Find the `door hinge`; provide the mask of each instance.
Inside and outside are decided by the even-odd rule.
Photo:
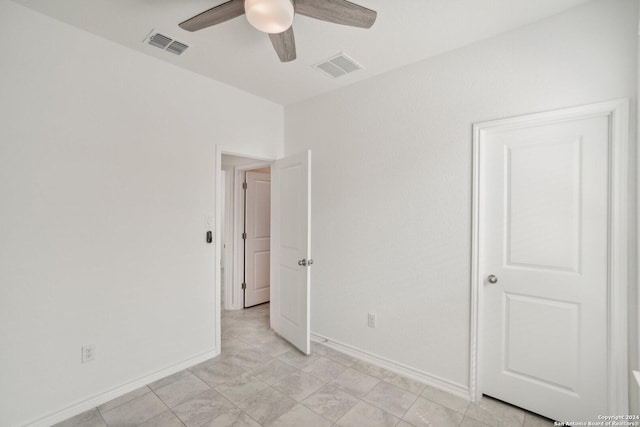
[[[247,283],[246,285],[246,283],[242,283],[242,289],[245,290],[246,288]]]
[[[243,182],[242,188],[245,190],[247,189],[247,182]]]
[[[242,234],[242,239],[245,240],[247,239],[247,234],[248,233],[244,232]]]

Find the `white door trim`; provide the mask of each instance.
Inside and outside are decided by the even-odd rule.
[[[469,385],[470,399],[476,403],[482,396],[482,376],[480,372],[482,349],[483,282],[479,276],[479,238],[480,220],[479,216],[480,188],[480,147],[485,132],[572,119],[583,117],[608,117],[612,131],[610,140],[609,225],[609,243],[610,249],[608,295],[609,339],[608,357],[609,363],[609,414],[628,414],[628,385],[629,381],[627,331],[628,324],[627,313],[627,261],[628,253],[627,242],[628,200],[627,185],[628,177],[627,164],[629,99],[611,101],[479,123],[473,125],[473,180],[471,297],[470,372]]]

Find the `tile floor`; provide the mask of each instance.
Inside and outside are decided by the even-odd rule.
[[[476,404],[343,354],[323,345],[314,344],[312,354],[305,357],[269,329],[269,304],[244,310],[224,312],[222,322],[222,352],[220,356],[155,382],[63,422],[56,427],[104,427],[111,426],[190,427],[195,426],[218,427],[330,427],[409,427],[414,426],[455,427],[533,427],[552,426],[553,422],[490,398],[484,398]]]

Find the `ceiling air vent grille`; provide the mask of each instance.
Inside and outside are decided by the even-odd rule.
[[[176,41],[171,38],[159,33],[152,31],[151,35],[145,40],[151,45],[178,55],[182,54],[189,46],[183,43]]]
[[[326,73],[332,77],[337,78],[355,71],[362,69],[363,67],[350,57],[343,53],[337,55],[315,65],[314,67]]]
[[[166,50],[176,54],[179,55],[185,51],[188,47],[186,44],[181,43],[177,41],[173,41],[166,49]]]

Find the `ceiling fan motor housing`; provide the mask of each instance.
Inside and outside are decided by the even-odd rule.
[[[245,0],[244,3],[245,12],[247,19],[252,26],[260,31],[271,34],[279,34],[289,29],[293,21],[295,10],[294,5],[291,0]]]

